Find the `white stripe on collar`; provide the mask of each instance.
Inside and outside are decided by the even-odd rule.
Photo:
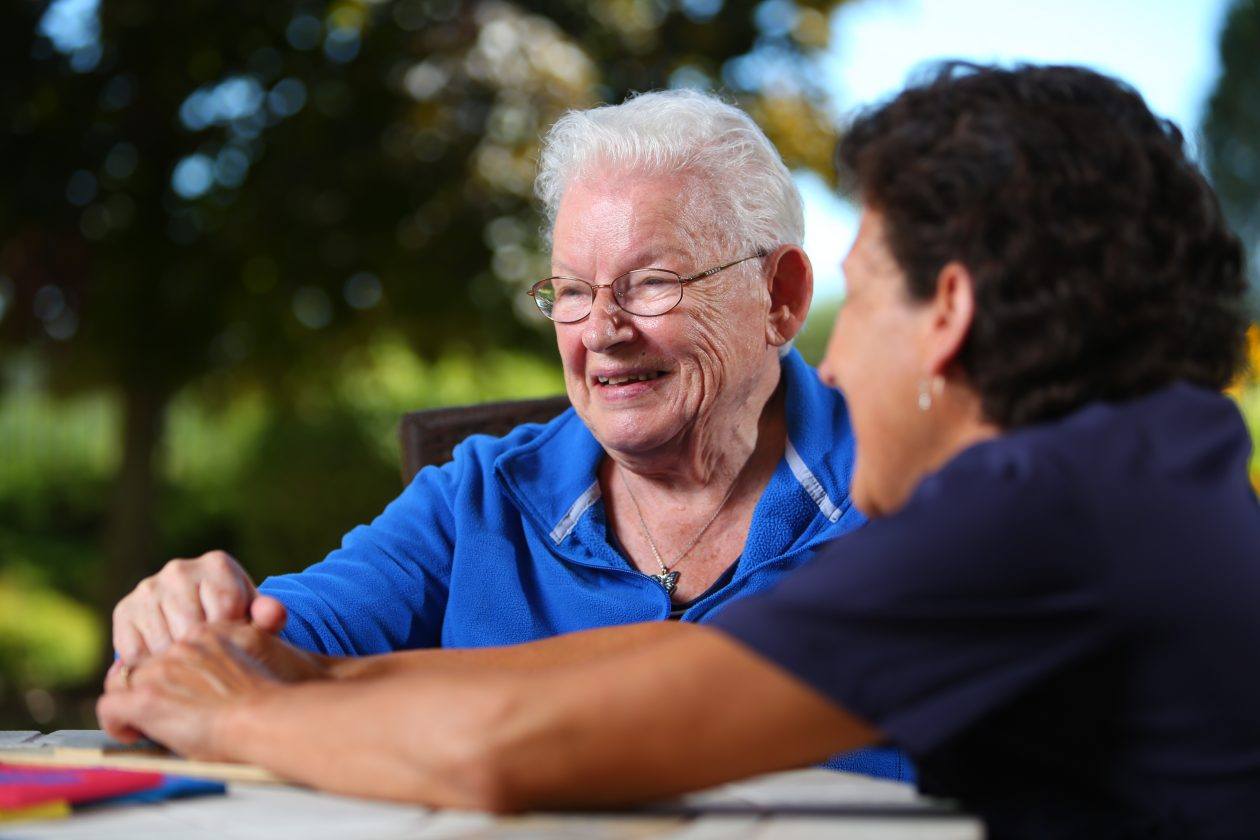
[[[785,457],[793,474],[811,498],[818,506],[823,515],[831,522],[836,522],[843,512],[835,505],[817,479],[804,462],[790,440],[786,441]]]
[[[790,440],[785,445],[785,457],[793,474],[826,518],[834,524],[843,513],[830,498],[817,479],[804,462]],[[572,531],[580,519],[591,506],[603,496],[597,478],[574,502],[549,534],[556,544],[561,543]]]
[[[560,544],[572,531],[582,516],[595,502],[601,498],[601,489],[597,478],[574,502],[563,517],[550,532],[550,536],[556,544]]]

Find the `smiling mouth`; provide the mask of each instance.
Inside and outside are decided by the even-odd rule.
[[[609,386],[618,386],[633,382],[654,380],[665,375],[666,371],[652,371],[620,376],[609,377],[599,376],[595,377],[600,385]]]

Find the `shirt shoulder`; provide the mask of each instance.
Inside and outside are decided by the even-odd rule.
[[[1006,592],[1011,595],[1075,588],[1094,578],[1097,571],[1096,538],[1098,524],[1084,503],[1079,488],[1080,476],[1072,463],[1034,441],[1004,436],[973,446],[920,483],[905,506],[894,515],[873,521],[848,539],[835,542],[823,553],[838,558],[835,574],[858,579],[846,585],[886,587],[903,594],[918,590],[924,597]]]
[[[732,603],[717,616],[713,625],[871,723],[915,753],[930,749],[1048,676],[1101,648],[1109,636],[1105,586],[1101,585],[1097,544],[1075,491],[1073,473],[1038,449],[999,439],[972,447],[924,481],[901,510],[836,540],[767,593]]]
[[[574,420],[580,422],[570,407],[547,423],[522,423],[503,435],[476,433],[469,435],[454,446],[449,460],[439,464],[431,464],[421,468],[413,479],[413,483],[424,478],[456,483],[472,478],[489,478],[500,459],[536,449],[541,444],[558,436],[563,440],[565,431]]]

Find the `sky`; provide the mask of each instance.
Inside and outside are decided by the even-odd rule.
[[[1217,40],[1230,0],[902,0],[850,0],[833,15],[831,45],[821,63],[837,113],[843,117],[895,93],[919,65],[946,58],[1008,63],[1023,62],[1082,64],[1124,79],[1142,93],[1156,113],[1174,120],[1193,141],[1206,101],[1219,72]],[[805,247],[815,265],[817,301],[833,300],[843,295],[843,279],[839,266],[856,232],[856,210],[834,194],[820,177],[808,172],[797,177],[805,199],[806,225]]]

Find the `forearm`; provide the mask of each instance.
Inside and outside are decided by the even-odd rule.
[[[362,679],[435,672],[452,673],[501,672],[514,670],[531,671],[542,668],[591,662],[667,638],[676,630],[676,624],[669,622],[648,622],[639,624],[611,626],[561,635],[519,645],[499,647],[458,649],[439,648],[404,651],[365,657],[326,659],[329,672],[334,679]]]
[[[270,770],[283,778],[337,793],[420,803],[436,807],[485,809],[493,806],[479,754],[483,736],[500,719],[512,678],[479,677],[472,681],[454,674],[337,684],[325,682],[281,686],[218,714],[209,746],[210,757],[248,763]]]
[[[807,765],[876,740],[876,732],[786,674],[715,631],[692,625],[671,624],[654,639],[597,660],[530,670],[420,672],[345,683],[312,683],[274,688],[230,709],[212,728],[210,752],[216,756],[261,765],[289,779],[336,792],[418,802],[434,806],[496,810],[619,805],[661,798],[764,772]]]
[[[664,798],[761,773],[815,764],[838,752],[879,741],[877,731],[718,631],[695,625],[676,625],[677,633],[631,652],[553,674],[546,682],[546,693],[516,707],[497,733],[490,750],[499,798],[512,810],[622,805]]]

